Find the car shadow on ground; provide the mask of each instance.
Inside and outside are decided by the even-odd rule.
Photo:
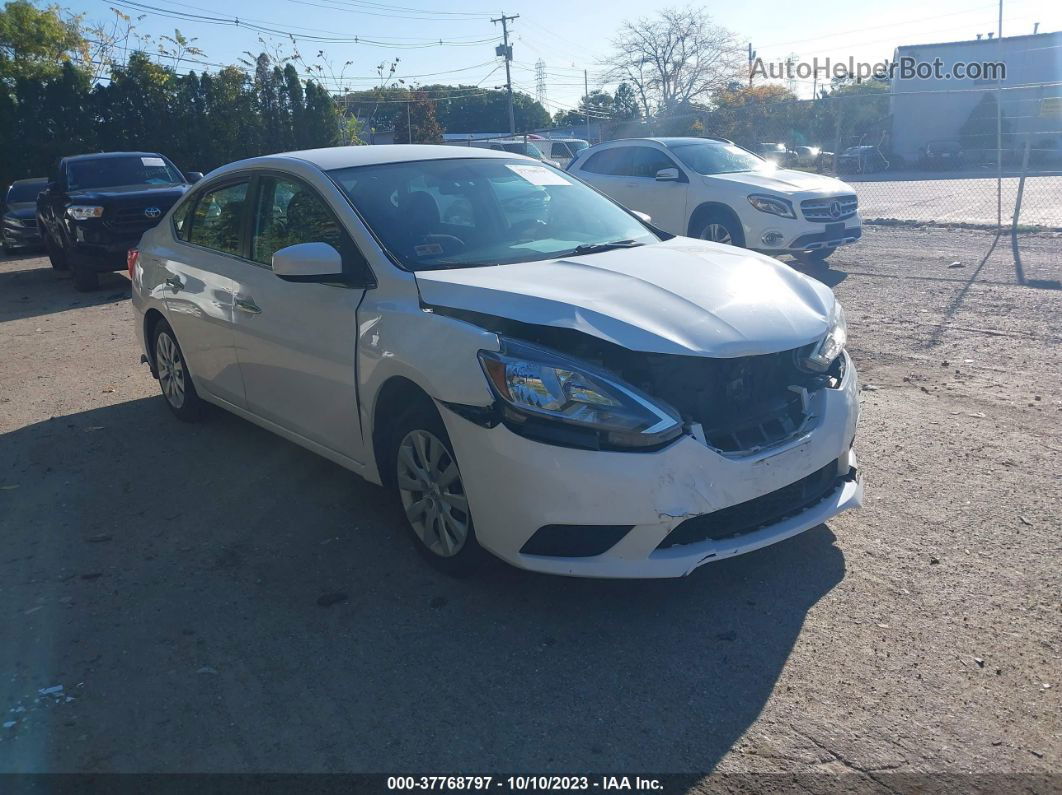
[[[128,279],[121,273],[105,273],[100,275],[100,287],[95,291],[83,293],[75,290],[69,272],[58,271],[46,266],[41,268],[40,260],[26,257],[26,268],[14,270],[5,268],[0,270],[0,322],[61,312],[71,308],[97,305],[129,299],[130,287]],[[16,257],[5,257],[0,263],[9,268],[20,260]]]
[[[0,744],[0,771],[554,771],[709,771],[745,733],[773,692],[809,610],[845,577],[844,557],[825,525],[760,552],[704,567],[686,579],[663,581],[594,581],[533,575],[496,562],[476,578],[458,581],[438,574],[418,557],[394,502],[384,491],[308,452],[219,410],[195,426],[177,422],[157,397],[50,419],[0,436],[0,507],[5,547],[0,563],[6,605],[0,654],[0,708],[27,707],[9,733],[21,741]],[[60,684],[72,701],[41,699],[39,690]]]
[[[791,258],[785,262],[795,270],[819,281],[831,288],[845,280],[849,276],[847,272],[836,267],[832,267],[827,263]]]

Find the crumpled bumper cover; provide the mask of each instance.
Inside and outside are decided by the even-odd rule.
[[[444,409],[443,416],[461,468],[480,545],[519,568],[576,576],[646,578],[683,576],[704,564],[758,549],[805,531],[862,502],[863,485],[857,476],[843,479],[821,499],[800,512],[738,536],[660,547],[671,531],[687,519],[743,503],[786,487],[837,460],[842,475],[857,466],[852,448],[858,413],[856,370],[849,364],[840,388],[819,390],[812,398],[812,420],[799,436],[769,449],[743,456],[722,455],[687,435],[660,451],[645,453],[591,451],[560,447],[526,439],[501,426],[485,428]],[[576,556],[526,554],[524,547],[540,528],[551,525],[598,526],[630,526],[616,543],[601,554]]]

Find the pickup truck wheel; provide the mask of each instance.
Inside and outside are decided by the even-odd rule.
[[[739,225],[726,213],[714,210],[704,215],[695,231],[695,236],[701,239],[728,245],[744,246],[744,235]]]
[[[485,555],[477,541],[459,468],[443,423],[435,407],[426,405],[413,406],[396,424],[392,449],[392,466],[401,502],[419,552],[436,568],[452,576],[460,577],[469,575],[479,568]]]
[[[68,269],[69,265],[65,252],[61,246],[57,245],[49,234],[45,233],[44,238],[45,249],[52,268],[58,271],[64,271]]]
[[[165,320],[159,320],[154,330],[153,341],[154,358],[161,390],[168,406],[178,419],[188,422],[196,421],[201,418],[204,405],[197,393],[191,379],[182,351],[170,326]]]

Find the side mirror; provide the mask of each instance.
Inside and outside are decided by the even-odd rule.
[[[319,242],[309,242],[286,247],[275,252],[272,258],[272,270],[278,277],[287,281],[316,283],[325,282],[340,282],[344,279],[342,257],[336,249],[327,243]]]
[[[185,177],[190,184],[195,184],[203,178],[203,173],[196,171],[192,171],[188,172],[185,172]]]
[[[658,181],[680,181],[680,173],[678,168],[670,167],[672,168],[665,168],[660,170],[656,173],[655,178]]]
[[[635,216],[647,224],[651,224],[652,220],[650,215],[646,213],[640,211],[634,210],[629,211]]]

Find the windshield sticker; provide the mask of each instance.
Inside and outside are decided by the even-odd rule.
[[[165,161],[160,157],[141,157],[142,165],[150,167],[165,167]]]
[[[442,255],[444,252],[443,248],[439,243],[417,244],[414,248],[416,254],[421,257]]]
[[[510,170],[531,184],[536,186],[555,185],[568,185],[573,184],[562,175],[542,166],[518,164],[506,164]]]

